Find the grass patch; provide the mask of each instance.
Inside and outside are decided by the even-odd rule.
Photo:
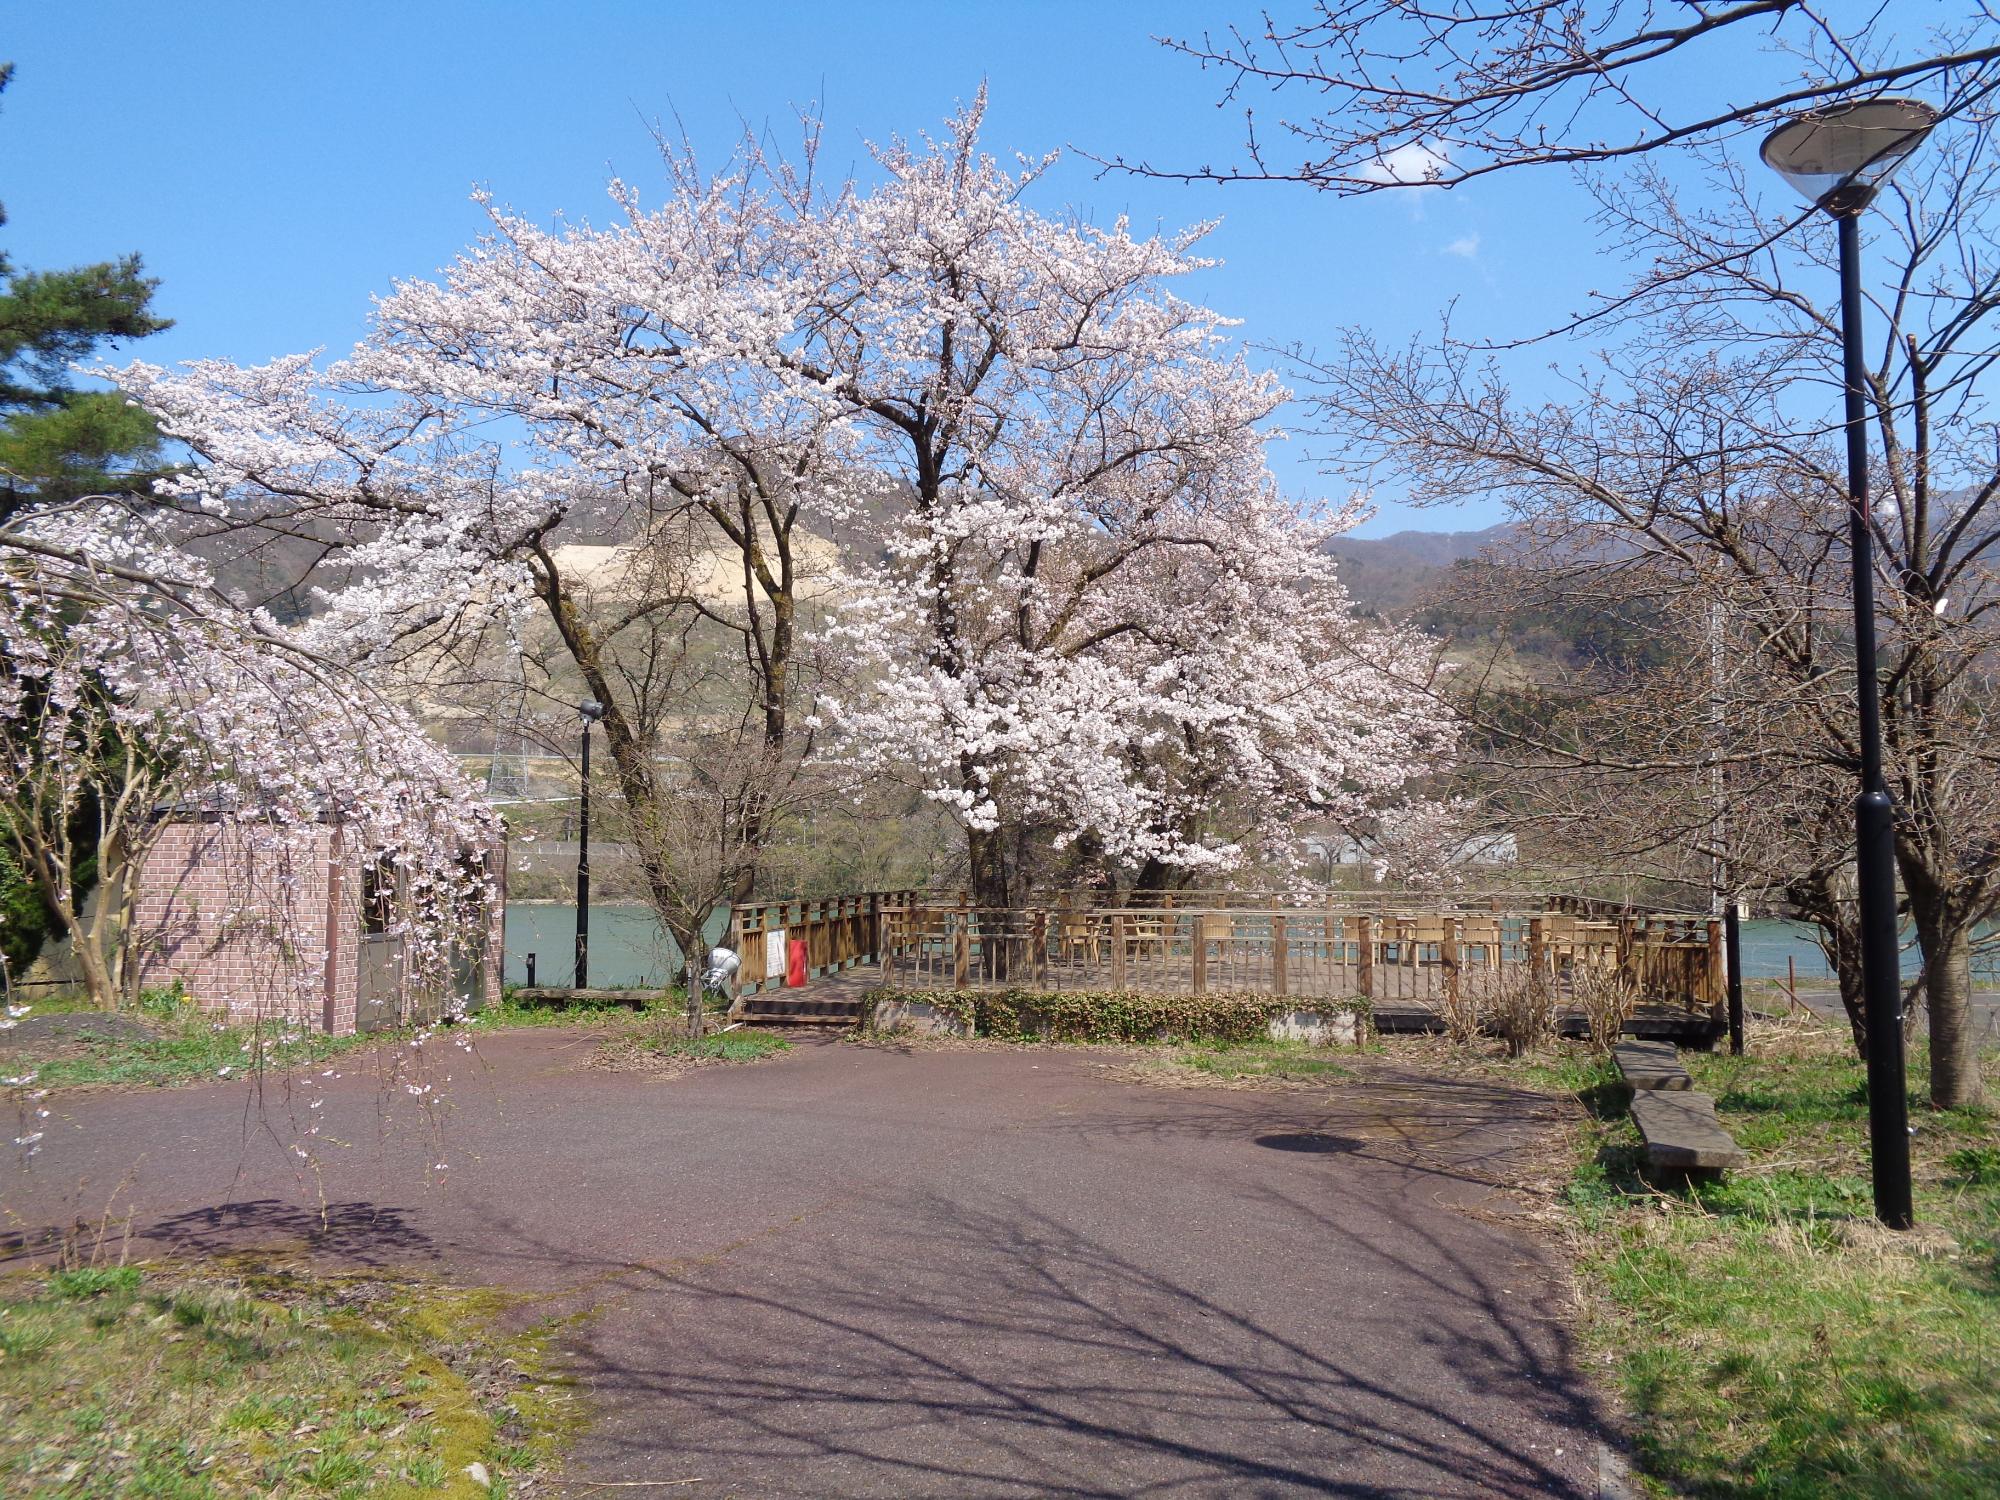
[[[470,1023],[483,1030],[585,1026],[629,1023],[635,1019],[677,1011],[682,1003],[669,994],[644,1007],[609,1002],[556,1004],[540,1001],[528,1001],[511,992],[505,992],[500,1002],[479,1012]]]
[[[279,1069],[311,1063],[396,1037],[390,1032],[330,1036],[278,1022],[235,1027],[189,1004],[169,1008],[149,1007],[141,1015],[152,1034],[147,1036],[84,1035],[33,1041],[10,1048],[0,1059],[0,1075],[31,1075],[37,1089],[112,1084],[163,1085],[238,1077],[262,1069]]]
[[[651,1050],[664,1057],[684,1058],[690,1061],[744,1062],[757,1060],[789,1050],[792,1044],[784,1038],[768,1032],[752,1030],[738,1030],[725,1033],[710,1033],[698,1038],[668,1037],[647,1043]]]
[[[1736,1497],[1993,1496],[2000,1486],[2000,1127],[1987,1111],[1936,1111],[1911,1098],[1919,1231],[1895,1236],[1871,1220],[1864,1073],[1844,1029],[1784,1022],[1755,1029],[1746,1058],[1682,1054],[1697,1089],[1714,1095],[1720,1120],[1750,1155],[1749,1165],[1723,1179],[1662,1193],[1639,1179],[1640,1139],[1597,1066],[1577,1059],[1522,1070],[1541,1088],[1578,1094],[1593,1109],[1581,1158],[1565,1192],[1593,1307],[1587,1336],[1616,1372],[1644,1471],[1691,1494]],[[1922,1051],[1913,1048],[1910,1077],[1924,1077]]]
[[[545,1466],[576,1421],[568,1391],[547,1373],[547,1330],[504,1336],[495,1327],[500,1298],[372,1277],[319,1277],[239,1263],[221,1268],[87,1268],[0,1281],[0,1493],[213,1497],[282,1494],[325,1496],[500,1496]],[[479,1487],[466,1471],[475,1461],[487,1468],[492,1488]]]
[[[684,1017],[678,1013],[658,1012],[606,1038],[591,1058],[594,1065],[610,1069],[675,1073],[704,1065],[754,1062],[788,1051],[793,1043],[774,1032],[740,1028],[724,1031],[710,1031],[698,1037],[687,1036]]]
[[[94,1011],[98,1009],[87,992],[81,989],[51,986],[17,987],[15,1003],[36,1014],[64,1014]]]

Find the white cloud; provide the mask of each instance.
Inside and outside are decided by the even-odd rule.
[[[1476,258],[1481,244],[1481,236],[1475,232],[1452,241],[1444,247],[1442,253],[1470,260]]]
[[[1359,175],[1367,180],[1389,185],[1420,186],[1434,184],[1448,167],[1448,158],[1443,152],[1418,143],[1411,143],[1397,148],[1360,168]]]

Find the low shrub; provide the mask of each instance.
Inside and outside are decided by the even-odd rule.
[[[1365,1018],[1369,1011],[1368,1000],[1358,997],[1335,1001],[1254,994],[1218,993],[1205,995],[1083,991],[1050,992],[1016,989],[1001,991],[901,991],[878,988],[863,997],[863,1029],[872,1028],[876,1006],[889,1001],[926,1004],[968,1026],[975,1036],[1011,1041],[1042,1040],[1071,1042],[1244,1041],[1263,1038],[1271,1019],[1295,1011],[1310,1011],[1325,1015],[1350,1014]]]
[[[1575,999],[1586,1020],[1590,1046],[1599,1056],[1607,1056],[1620,1040],[1626,1024],[1637,1009],[1640,994],[1631,980],[1609,965],[1581,963],[1572,970],[1572,986]]]
[[[1503,970],[1487,971],[1479,1002],[1485,1029],[1502,1039],[1512,1057],[1524,1056],[1545,1047],[1557,1037],[1562,1004],[1548,974],[1519,966]]]

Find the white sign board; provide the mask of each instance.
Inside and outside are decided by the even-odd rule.
[[[767,978],[783,978],[787,970],[787,934],[784,928],[768,930],[765,936],[765,974]]]

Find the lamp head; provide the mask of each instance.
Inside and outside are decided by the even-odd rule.
[[[1860,212],[1899,165],[1919,146],[1939,119],[1937,109],[1917,99],[1881,98],[1833,104],[1798,116],[1773,129],[1761,146],[1761,158],[1810,202],[1838,217]]]
[[[586,699],[577,707],[580,717],[586,726],[601,719],[605,711],[604,705],[596,699]]]

